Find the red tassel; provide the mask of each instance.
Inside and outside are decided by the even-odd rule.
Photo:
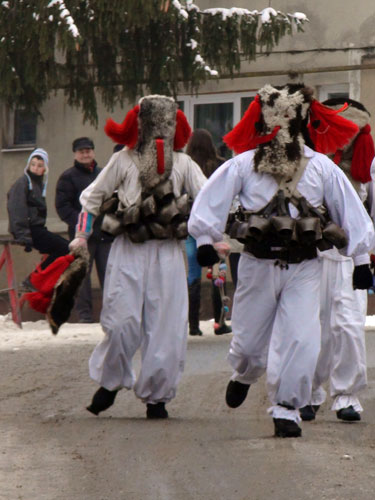
[[[165,168],[164,147],[164,140],[162,139],[156,139],[157,159],[157,171],[160,175],[164,173],[165,172]]]
[[[138,139],[138,122],[139,104],[127,113],[127,114],[124,120],[121,124],[115,123],[112,119],[108,119],[104,128],[105,133],[115,142],[120,144],[124,144],[130,148],[134,148],[137,143]]]
[[[354,180],[364,183],[371,181],[371,177],[370,173],[371,165],[375,155],[375,151],[374,142],[370,133],[372,128],[368,124],[361,129],[359,134],[355,140],[353,146],[353,153],[351,165],[351,175]]]
[[[260,121],[261,113],[261,106],[259,96],[257,95],[248,108],[240,122],[227,134],[223,138],[223,140],[227,145],[231,149],[237,154],[253,149],[258,145],[271,141],[277,134],[281,127],[275,127],[270,134],[263,135],[259,135],[256,129],[256,123]]]
[[[359,129],[355,123],[337,114],[347,108],[347,104],[338,110],[334,110],[322,104],[317,100],[313,100],[310,109],[310,122],[308,126],[309,133],[316,150],[321,153],[327,154],[329,153],[334,154],[339,149],[341,149],[358,133]],[[315,129],[311,124],[317,120],[320,125]]]
[[[180,110],[177,110],[176,119],[176,127],[174,139],[174,150],[177,151],[183,148],[187,143],[191,135],[191,128],[184,113]]]

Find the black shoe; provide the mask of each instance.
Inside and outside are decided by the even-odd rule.
[[[106,410],[113,405],[115,399],[118,391],[110,391],[102,387],[100,387],[93,397],[91,404],[86,409],[95,415],[97,415],[101,412]]]
[[[189,335],[194,336],[202,336],[203,334],[203,332],[198,328],[199,329],[195,330],[190,329],[189,334]]]
[[[230,333],[232,332],[232,328],[226,324],[224,322],[224,324],[215,329],[214,330],[215,335],[220,335]]]
[[[165,403],[161,402],[160,403],[152,404],[147,404],[147,410],[146,415],[148,419],[163,419],[168,418],[168,413],[166,409],[165,408]]]
[[[235,381],[230,380],[227,387],[226,394],[226,401],[227,405],[231,408],[236,408],[240,406],[246,398],[250,385],[251,384],[245,384]]]
[[[317,413],[320,407],[320,405],[312,405],[313,411],[314,409],[315,414]]]
[[[276,437],[284,437],[282,438],[291,437],[301,437],[302,433],[301,429],[296,422],[291,420],[274,418],[275,434]]]
[[[305,421],[310,421],[315,420],[315,414],[314,407],[311,405],[307,405],[299,409],[300,415],[302,420]]]
[[[350,422],[356,421],[360,421],[361,419],[360,413],[355,410],[351,404],[349,407],[340,409],[336,412],[337,418],[346,421],[352,421]]]

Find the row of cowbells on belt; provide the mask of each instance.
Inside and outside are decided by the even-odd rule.
[[[283,191],[279,190],[275,197],[260,211],[256,213],[247,212],[240,208],[237,212],[229,217],[226,231],[231,238],[237,239],[243,243],[251,242],[264,243],[271,242],[275,245],[275,238],[281,244],[286,245],[316,246],[320,251],[328,250],[334,246],[339,249],[347,246],[347,238],[345,232],[329,219],[326,209],[322,207],[316,208],[309,204],[305,198],[300,197],[290,201],[298,208],[300,215],[299,219],[292,218],[289,213],[288,205],[289,201],[285,199]]]
[[[103,204],[101,212],[105,213],[102,225],[102,230],[116,236],[122,233],[126,233],[131,241],[135,243],[141,243],[150,239],[184,239],[188,236],[187,227],[187,221],[191,207],[191,203],[187,194],[181,196],[176,198],[173,191],[172,180],[168,179],[160,183],[147,194],[141,202],[127,207],[122,207],[118,200],[112,199]]]

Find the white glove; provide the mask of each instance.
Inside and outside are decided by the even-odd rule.
[[[86,238],[82,237],[76,237],[70,242],[69,247],[69,248],[73,253],[77,250],[85,249],[86,250],[88,249],[87,240]]]

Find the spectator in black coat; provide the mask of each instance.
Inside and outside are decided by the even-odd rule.
[[[98,166],[95,160],[94,144],[92,140],[86,137],[82,137],[74,140],[72,146],[74,157],[74,165],[63,173],[58,180],[56,187],[56,196],[55,203],[57,212],[59,216],[68,226],[69,237],[71,241],[75,234],[75,229],[81,209],[81,205],[79,199],[81,192],[96,179],[101,170]],[[76,300],[76,309],[79,317],[79,321],[83,323],[89,323],[93,322],[93,308],[92,303],[91,280],[90,275],[94,260],[95,261],[97,273],[101,287],[103,289],[106,265],[112,240],[112,236],[102,232],[100,228],[103,217],[99,217],[95,220],[93,232],[88,242],[88,248],[90,255],[90,265],[89,272],[82,285]]]

